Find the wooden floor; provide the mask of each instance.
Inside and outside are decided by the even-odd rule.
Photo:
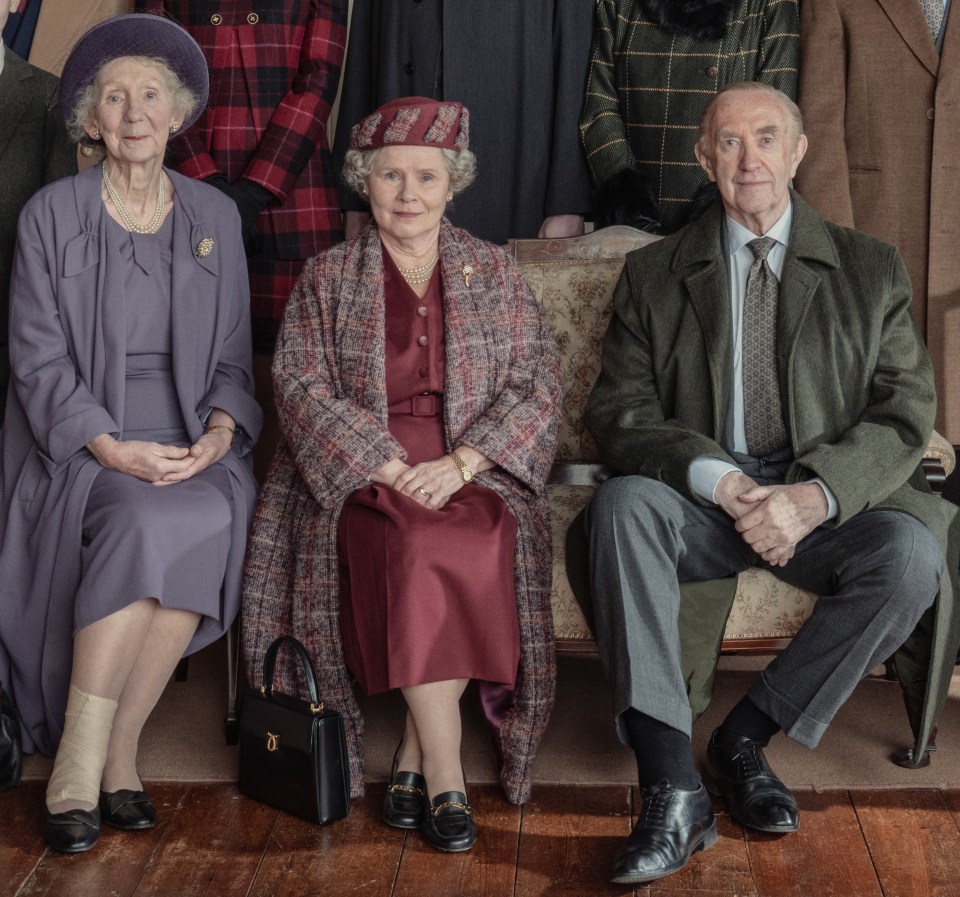
[[[633,788],[537,786],[533,801],[522,807],[511,806],[493,786],[473,789],[472,798],[482,832],[477,846],[469,854],[443,855],[426,846],[419,835],[390,829],[378,821],[384,786],[375,784],[347,819],[321,829],[241,797],[231,784],[156,784],[149,788],[158,806],[158,826],[149,833],[122,833],[106,829],[93,852],[68,858],[45,850],[40,831],[44,784],[34,780],[0,796],[0,897],[51,895],[55,897],[181,897],[186,894],[207,897],[318,897],[355,894],[368,897],[624,895],[667,897],[960,897],[960,791],[798,792],[802,816],[800,832],[782,837],[746,832],[725,814],[719,816],[720,837],[713,849],[695,856],[685,870],[650,886],[635,889],[606,883],[613,857],[630,828]]]

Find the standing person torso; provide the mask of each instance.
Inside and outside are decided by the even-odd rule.
[[[960,444],[960,335],[954,315],[960,301],[960,260],[956,252],[960,229],[955,209],[960,197],[960,185],[954,160],[960,132],[960,11],[952,3],[946,18],[942,54],[938,54],[918,0],[820,0],[802,5],[802,59],[799,100],[811,149],[797,173],[797,190],[827,219],[865,231],[897,247],[907,267],[913,287],[912,312],[933,361],[938,400],[936,428],[954,444]]]
[[[579,142],[577,122],[583,95],[593,13],[592,0],[474,0],[471,4],[436,0],[354,0],[349,48],[334,155],[340,168],[348,145],[350,125],[390,99],[416,95],[461,102],[470,109],[473,122],[471,141],[481,162],[475,188],[457,199],[448,212],[451,221],[483,239],[502,244],[512,237],[535,237],[547,216],[585,214],[589,200],[589,180]],[[343,208],[349,211],[365,209],[355,196],[343,195]]]

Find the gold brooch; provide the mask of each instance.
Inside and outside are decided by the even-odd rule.
[[[211,254],[215,245],[215,240],[211,237],[204,237],[198,244],[195,250],[195,256],[198,258],[203,258]]]
[[[471,278],[475,272],[475,269],[468,263],[463,265],[461,270],[463,275],[465,286],[469,287]]]

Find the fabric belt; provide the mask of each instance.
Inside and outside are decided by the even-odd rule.
[[[417,416],[435,416],[441,413],[443,409],[442,396],[434,393],[429,393],[393,403],[388,407],[388,414],[403,414]]]

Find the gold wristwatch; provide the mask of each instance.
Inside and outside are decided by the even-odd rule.
[[[465,461],[455,452],[450,452],[450,456],[457,466],[464,483],[468,483],[472,481],[474,475],[472,470],[467,465]]]

